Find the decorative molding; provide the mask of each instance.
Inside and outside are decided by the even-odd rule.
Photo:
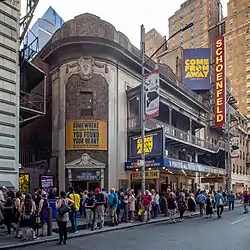
[[[84,80],[86,81],[91,79],[94,73],[102,75],[108,82],[109,66],[106,64],[101,62],[95,61],[92,57],[88,56],[81,56],[77,61],[73,61],[64,65],[65,75],[64,82],[66,83],[71,76],[77,74]]]
[[[57,80],[58,78],[59,80],[59,68],[55,69],[51,74],[51,82],[53,82]]]

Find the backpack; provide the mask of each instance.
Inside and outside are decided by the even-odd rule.
[[[62,204],[61,205],[59,209],[58,207],[58,215],[62,216],[67,213],[70,212],[71,209],[70,208],[68,205],[66,205],[65,201],[62,200]]]

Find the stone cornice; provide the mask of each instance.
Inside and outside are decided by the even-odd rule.
[[[113,25],[92,14],[85,13],[63,24],[62,28],[56,31],[51,39],[37,55],[44,61],[49,62],[51,57],[55,51],[65,46],[84,43],[99,44],[107,46],[113,49],[129,59],[139,65],[141,60],[140,57],[140,50],[133,46],[127,37],[122,33],[116,30]],[[165,64],[160,64],[159,69],[162,80],[170,82],[178,92],[184,94],[189,99],[198,104],[202,109],[207,110],[206,104],[201,96],[192,91],[186,86],[180,83],[171,68]],[[156,64],[153,60],[149,60],[146,66],[148,72],[156,68]]]

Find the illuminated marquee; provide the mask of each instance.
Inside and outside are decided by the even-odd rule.
[[[147,154],[152,152],[153,146],[153,136],[146,136],[144,139],[144,153]],[[141,154],[142,152],[142,140],[140,137],[137,141],[137,154]]]
[[[215,48],[215,125],[218,127],[222,127],[226,122],[226,92],[225,71],[225,62],[224,41],[224,37],[222,36],[217,38]]]
[[[193,79],[198,78],[198,79],[203,78],[207,78],[209,73],[209,58],[205,58],[203,59],[186,59],[185,62],[185,77],[186,79],[189,78]]]

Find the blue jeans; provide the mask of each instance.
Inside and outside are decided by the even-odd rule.
[[[158,216],[159,205],[157,204],[158,205],[154,205],[153,208],[153,214],[154,218],[157,218]]]
[[[74,210],[70,212],[70,219],[72,227],[72,230],[74,233],[78,231],[77,218],[77,214],[78,212]]]
[[[229,211],[231,211],[231,207],[233,211],[234,209],[234,201],[229,201]]]

